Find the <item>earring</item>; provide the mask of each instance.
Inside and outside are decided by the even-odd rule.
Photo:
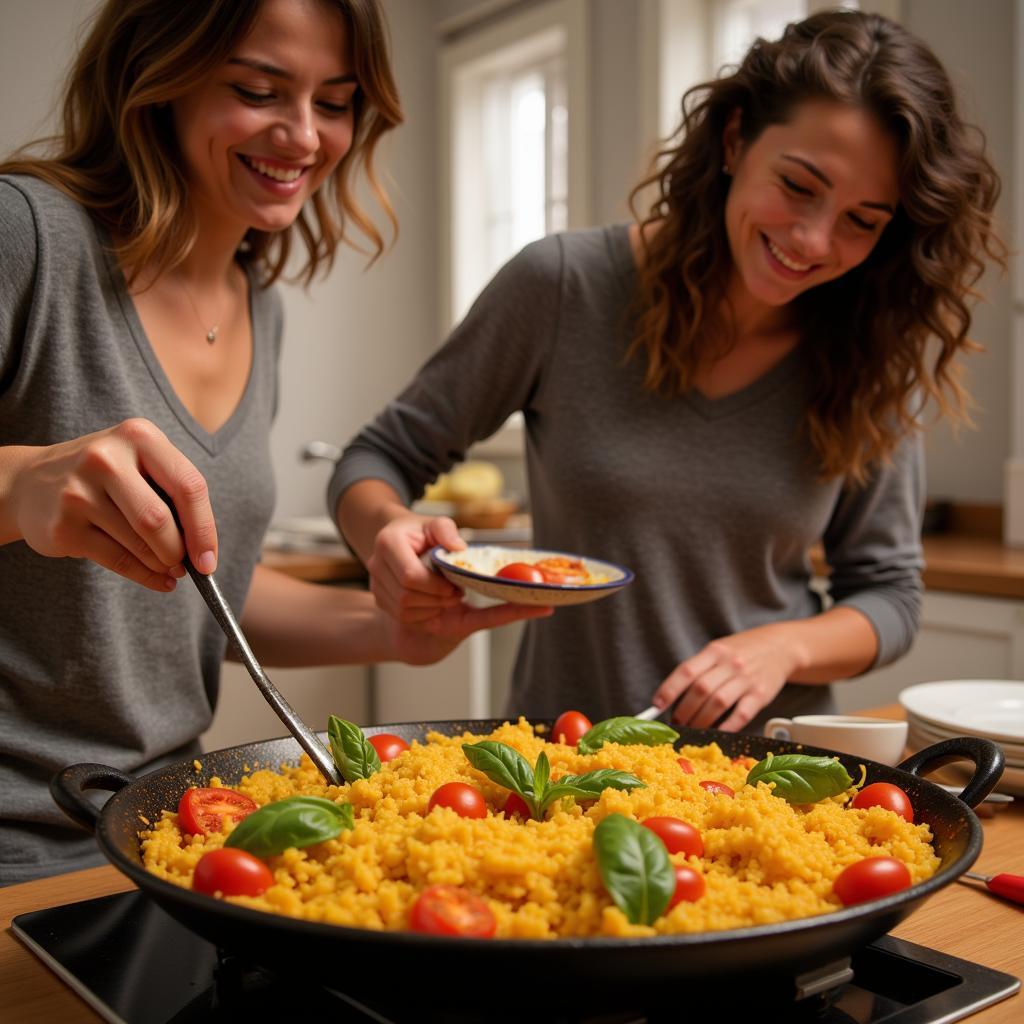
[[[722,165],[722,172],[727,176],[731,174],[730,169],[727,163]]]

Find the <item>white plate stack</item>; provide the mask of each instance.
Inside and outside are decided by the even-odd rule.
[[[908,716],[908,745],[913,752],[952,737],[975,736],[993,741],[1003,749],[1006,761],[1005,772],[996,787],[997,791],[1024,795],[1024,682],[997,680],[950,680],[916,685],[902,691],[899,699]],[[972,774],[969,762],[959,762],[948,767],[966,779]]]

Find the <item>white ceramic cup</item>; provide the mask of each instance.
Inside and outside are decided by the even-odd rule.
[[[851,754],[889,765],[894,765],[902,761],[909,725],[904,721],[837,715],[806,715],[793,718],[773,718],[764,725],[764,736]]]

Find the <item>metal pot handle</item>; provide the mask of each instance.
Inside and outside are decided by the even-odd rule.
[[[55,774],[49,783],[51,796],[63,812],[73,821],[89,832],[94,834],[101,811],[82,794],[86,789],[99,789],[116,793],[133,781],[132,777],[112,767],[96,763],[80,763],[68,766]]]
[[[898,765],[898,769],[909,772],[920,777],[929,771],[951,762],[965,759],[974,762],[975,772],[958,797],[969,806],[973,808],[989,794],[1001,777],[1005,759],[1002,749],[995,743],[981,738],[964,736],[953,738],[934,744],[919,751]]]

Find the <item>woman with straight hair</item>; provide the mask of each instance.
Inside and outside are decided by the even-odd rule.
[[[1004,260],[990,221],[999,186],[979,133],[964,122],[948,75],[928,47],[898,24],[874,14],[834,10],[790,25],[778,40],[757,39],[739,66],[685,94],[679,132],[664,144],[651,175],[633,192],[635,222],[550,236],[527,247],[498,273],[447,342],[399,397],[350,443],[330,485],[329,504],[350,544],[368,563],[378,604],[397,619],[426,631],[444,630],[455,588],[418,561],[432,545],[463,546],[450,520],[411,515],[406,505],[516,409],[523,412],[534,547],[610,560],[635,570],[635,582],[604,601],[561,609],[550,620],[528,624],[514,670],[508,712],[543,718],[576,708],[595,720],[657,706],[679,724],[757,730],[769,716],[834,710],[830,684],[893,661],[909,648],[919,622],[923,486],[922,428],[933,409],[963,420],[966,397],[958,380],[959,357],[974,347],[968,339],[972,290],[988,259]],[[825,601],[814,586],[809,550],[821,541],[831,570]],[[646,211],[635,205],[651,188],[655,199]]]
[[[366,662],[393,658],[419,663],[436,660],[472,629],[521,617],[521,610],[494,609],[462,615],[445,636],[411,630],[378,611],[367,593],[303,583],[256,564],[275,500],[268,436],[278,400],[277,366],[282,334],[281,300],[273,285],[294,253],[306,256],[299,275],[307,283],[330,268],[339,244],[361,237],[374,261],[386,240],[355,194],[361,174],[393,229],[398,226],[373,168],[377,144],[403,120],[378,0],[109,0],[98,8],[66,84],[61,132],[44,147],[29,147],[0,164],[0,651],[0,885],[100,862],[94,841],[69,824],[47,794],[50,776],[69,762],[96,760],[133,773],[194,755],[215,709],[226,640],[193,586],[181,586],[184,553],[201,572],[214,571],[260,660],[278,666]],[[168,495],[181,518],[182,535],[158,489]]]

